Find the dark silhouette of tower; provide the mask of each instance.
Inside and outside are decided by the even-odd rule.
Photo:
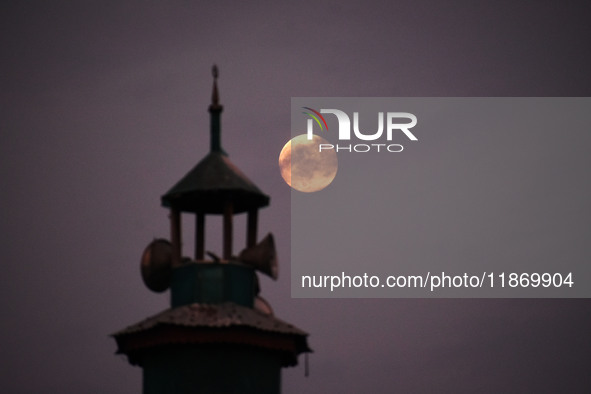
[[[277,262],[273,238],[270,234],[257,244],[258,209],[269,205],[269,198],[231,162],[221,146],[220,116],[223,108],[220,104],[217,83],[218,71],[214,65],[214,80],[212,102],[209,108],[211,123],[211,149],[209,154],[203,159],[162,197],[162,205],[170,209],[171,240],[158,239],[149,244],[143,254],[141,264],[142,276],[146,285],[156,293],[171,289],[171,308],[114,334],[119,354],[125,354],[132,365],[139,365],[143,370],[143,390],[144,394],[161,393],[276,393],[281,392],[280,371],[282,367],[298,365],[298,354],[310,351],[307,342],[307,333],[276,318],[269,304],[259,294],[257,270],[277,279]],[[208,251],[209,259],[205,258],[205,221],[207,215],[221,215],[223,219],[223,252],[221,258]],[[181,252],[181,213],[195,214],[195,259],[183,258]],[[233,216],[242,213],[247,214],[247,246],[238,256],[233,256]]]

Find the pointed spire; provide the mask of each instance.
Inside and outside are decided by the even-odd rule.
[[[221,117],[220,115],[224,107],[219,104],[219,94],[217,84],[217,80],[219,73],[217,65],[213,64],[212,73],[214,79],[213,83],[212,102],[209,107],[210,117],[210,122],[211,144],[210,148],[211,152],[219,152],[225,155],[227,154],[224,151],[221,146]]]
[[[219,107],[219,95],[217,85],[217,80],[219,73],[217,65],[214,64],[212,68],[212,74],[214,79],[213,88],[212,98],[212,102],[211,106],[214,107]]]

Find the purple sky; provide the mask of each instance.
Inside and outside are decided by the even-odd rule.
[[[497,392],[591,392],[591,301],[585,300],[312,300],[289,298],[289,232],[290,192],[278,173],[277,156],[290,134],[290,96],[589,96],[591,92],[591,6],[586,2],[537,1],[533,3],[434,1],[333,2],[249,3],[179,1],[157,2],[109,1],[90,3],[4,1],[0,7],[0,39],[3,57],[0,67],[0,161],[3,249],[6,253],[2,279],[0,382],[4,392],[127,393],[141,391],[141,371],[114,354],[115,341],[107,335],[167,308],[169,295],[153,294],[141,282],[138,261],[145,245],[155,237],[168,236],[167,211],[160,206],[160,197],[207,153],[209,145],[207,108],[211,92],[211,64],[219,64],[222,113],[222,143],[231,158],[271,199],[271,206],[260,212],[260,236],[271,230],[275,234],[280,258],[280,281],[262,280],[263,293],[279,317],[309,332],[314,354],[310,356],[311,376],[305,379],[303,365],[283,371],[283,393],[372,392]],[[236,245],[244,244],[244,227],[236,225]]]

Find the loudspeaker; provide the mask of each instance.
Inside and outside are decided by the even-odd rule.
[[[156,239],[149,244],[144,251],[140,263],[142,278],[146,286],[151,290],[155,292],[163,292],[170,286],[172,267],[172,245],[167,239]]]
[[[246,264],[276,280],[278,277],[278,266],[277,255],[273,236],[270,232],[266,237],[255,246],[245,249],[239,254],[238,258],[242,263]]]

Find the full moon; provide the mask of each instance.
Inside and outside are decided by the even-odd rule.
[[[338,167],[338,163],[337,156],[334,149],[319,151],[319,144],[329,144],[324,138],[314,135],[312,140],[308,140],[307,135],[303,134],[295,137],[286,143],[282,150],[279,157],[279,165],[282,176],[286,183],[294,189],[303,192],[314,192],[322,190],[332,182],[336,175]]]

